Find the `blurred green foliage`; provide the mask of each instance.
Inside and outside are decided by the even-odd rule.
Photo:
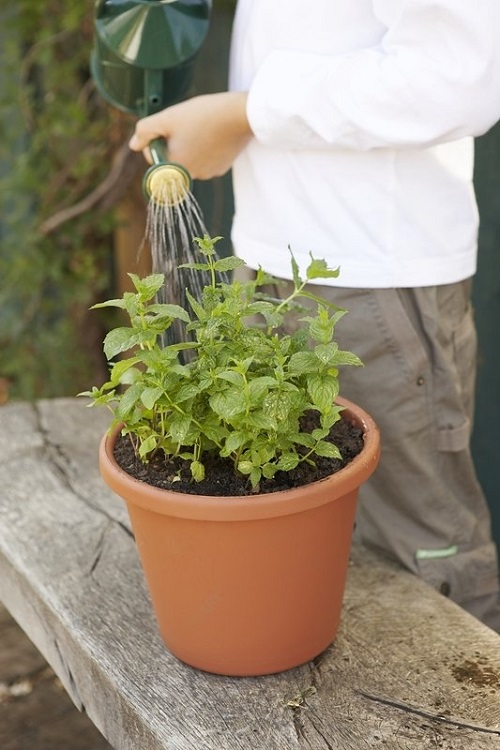
[[[102,348],[106,326],[113,327],[117,320],[89,313],[90,305],[114,295],[114,230],[117,219],[113,208],[137,176],[139,191],[144,165],[141,155],[131,164],[128,152],[127,166],[110,193],[68,220],[68,211],[95,193],[109,173],[122,144],[126,143],[133,127],[133,119],[106,104],[95,89],[88,67],[93,37],[94,0],[72,3],[61,0],[19,0],[11,7],[0,10],[0,405],[7,394],[16,400],[73,395],[109,378]],[[204,50],[204,64],[197,68],[192,94],[225,89],[228,48],[235,0],[219,0],[213,5],[211,26]],[[229,175],[209,183],[198,183],[194,188],[211,232],[228,238],[233,206]]]
[[[8,386],[10,397],[26,399],[73,395],[106,374],[101,357],[103,332],[87,308],[108,294],[112,266],[113,210],[87,210],[49,232],[43,230],[45,220],[78,203],[99,185],[110,169],[114,154],[127,137],[132,125],[126,117],[108,107],[96,93],[89,72],[89,58],[92,42],[93,0],[74,4],[58,0],[18,0],[14,7],[0,11],[0,243],[0,380]]]

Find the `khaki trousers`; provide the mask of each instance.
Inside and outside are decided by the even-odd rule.
[[[469,447],[473,412],[476,364],[476,334],[470,300],[470,284],[468,280],[455,284],[415,289],[350,289],[313,285],[310,290],[349,311],[337,325],[336,338],[341,348],[351,350],[362,359],[365,367],[347,367],[341,371],[340,394],[362,406],[377,421],[382,437],[382,455],[379,467],[360,492],[355,536],[358,541],[398,562],[500,633],[500,608],[497,551],[492,538],[489,510],[476,476]],[[267,290],[283,299],[290,291],[290,281]],[[253,273],[245,268],[237,271],[239,279]]]

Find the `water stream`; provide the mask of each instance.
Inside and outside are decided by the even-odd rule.
[[[192,192],[183,193],[183,199],[172,203],[168,200],[160,201],[151,198],[148,204],[145,238],[149,243],[152,259],[152,273],[163,273],[165,277],[165,284],[158,294],[158,302],[176,304],[190,311],[186,293],[186,289],[197,299],[201,298],[203,288],[210,280],[209,274],[198,270],[179,268],[179,264],[201,262],[205,262],[194,241],[194,237],[202,237],[207,234],[201,209]],[[190,336],[185,330],[184,324],[179,321],[175,321],[166,332],[163,343],[176,343],[188,341]]]

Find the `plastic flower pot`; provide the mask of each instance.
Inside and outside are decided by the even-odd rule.
[[[320,654],[335,638],[340,618],[359,488],[375,470],[379,458],[380,442],[378,429],[368,414],[352,403],[339,399],[344,406],[343,417],[361,427],[364,434],[364,448],[347,466],[331,476],[296,489],[247,497],[213,497],[178,493],[153,487],[130,476],[118,466],[113,456],[113,447],[120,429],[103,438],[100,449],[100,469],[105,482],[126,502],[161,635],[169,650],[182,661],[201,670],[231,676],[263,675],[283,671],[307,662]]]

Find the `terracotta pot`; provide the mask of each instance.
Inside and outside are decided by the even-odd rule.
[[[118,466],[113,457],[113,447],[119,431],[103,439],[100,449],[100,469],[105,482],[126,501],[136,541],[162,637],[173,654],[189,665],[214,673],[237,676],[262,675],[281,671],[303,664],[320,654],[334,639],[339,623],[359,486],[374,472],[379,459],[379,434],[376,425],[364,411],[347,401],[338,399],[346,407],[342,417],[362,426],[365,444],[361,453],[346,467],[332,476],[296,489],[249,497],[217,497],[188,495],[155,488],[131,477]]]

